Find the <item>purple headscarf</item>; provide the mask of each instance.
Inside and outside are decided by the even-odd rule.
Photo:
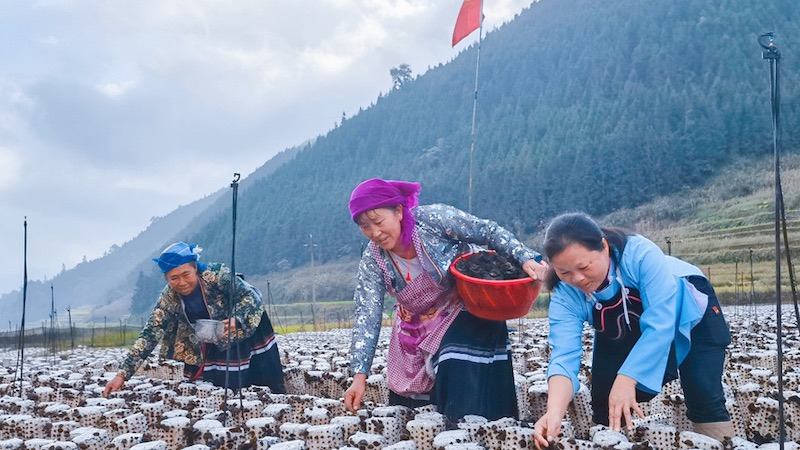
[[[357,218],[364,212],[379,208],[403,205],[403,218],[401,222],[401,234],[400,241],[406,245],[411,244],[413,228],[416,222],[410,209],[418,205],[418,198],[421,188],[420,184],[416,182],[411,182],[388,180],[374,178],[362,182],[353,190],[349,203],[349,207],[352,220],[357,222]]]

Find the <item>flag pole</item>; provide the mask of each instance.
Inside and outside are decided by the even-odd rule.
[[[468,212],[472,214],[472,201],[473,179],[473,163],[475,147],[476,129],[476,116],[478,93],[478,86],[480,62],[480,58],[482,42],[483,12],[483,0],[480,4],[479,35],[476,63],[474,92],[471,129],[471,141],[469,161],[469,176],[468,199]]]

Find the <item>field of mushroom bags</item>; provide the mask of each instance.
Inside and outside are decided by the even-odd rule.
[[[368,384],[365,407],[356,415],[345,413],[341,399],[349,381],[348,363],[349,330],[281,335],[278,341],[285,367],[287,394],[271,394],[267,388],[253,387],[242,390],[241,396],[205,383],[183,382],[181,364],[151,360],[119,391],[104,399],[100,394],[127,349],[76,349],[55,355],[39,349],[26,348],[22,381],[15,380],[16,350],[0,351],[0,449],[202,449],[231,448],[280,450],[299,449],[532,449],[532,423],[544,412],[546,397],[545,374],[548,355],[546,319],[509,320],[521,421],[508,418],[492,421],[472,415],[449,427],[435,410],[385,406],[388,396],[383,374],[388,334],[383,332]],[[573,401],[555,447],[562,449],[692,449],[778,449],[777,353],[774,308],[727,310],[733,336],[724,379],[729,408],[738,435],[721,443],[690,431],[679,383],[670,383],[654,400],[642,405],[647,417],[636,422],[634,432],[622,434],[591,423],[588,391],[584,386]],[[795,449],[800,438],[800,381],[798,335],[793,314],[785,311],[783,350],[786,448]],[[588,348],[591,332],[583,333]],[[583,381],[589,368],[583,367]]]

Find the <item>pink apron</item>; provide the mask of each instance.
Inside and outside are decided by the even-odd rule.
[[[455,289],[448,289],[441,287],[425,268],[426,260],[415,230],[412,237],[419,259],[423,267],[423,272],[412,280],[399,292],[394,291],[386,264],[377,245],[370,242],[375,259],[383,274],[385,283],[389,291],[397,300],[396,312],[393,323],[387,359],[387,386],[395,393],[404,396],[428,393],[434,387],[434,373],[427,363],[437,351],[445,333],[463,307]]]

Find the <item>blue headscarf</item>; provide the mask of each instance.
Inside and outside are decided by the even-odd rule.
[[[198,270],[202,272],[206,268],[205,264],[199,263],[200,253],[203,250],[195,244],[188,244],[184,242],[178,242],[172,244],[163,250],[159,258],[153,258],[161,270],[165,274],[169,271],[184,264],[191,262],[196,262],[198,266]]]

